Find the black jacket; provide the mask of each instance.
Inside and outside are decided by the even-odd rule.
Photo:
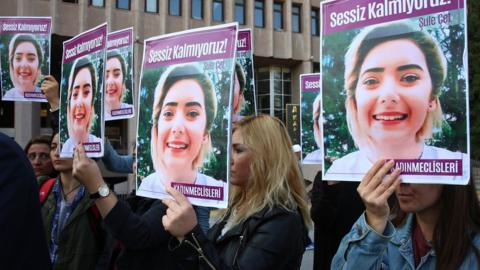
[[[51,265],[40,211],[40,205],[38,187],[33,169],[25,153],[13,140],[0,132],[0,244],[0,268],[12,270],[21,269],[51,269]]]
[[[315,225],[314,248],[314,270],[329,269],[332,260],[344,235],[348,233],[355,222],[365,209],[362,201],[358,194],[357,189],[359,182],[343,182],[333,185],[328,185],[327,181],[322,181],[321,176],[321,170],[315,178],[312,189],[311,201],[312,205],[311,210],[311,217]]]
[[[299,212],[291,212],[281,208],[277,207],[270,210],[265,209],[251,216],[243,222],[233,227],[221,237],[221,232],[227,220],[228,216],[209,230],[207,238],[198,225],[193,231],[186,236],[185,240],[180,243],[172,237],[168,247],[175,252],[175,258],[179,260],[179,269],[253,269],[260,270],[264,269],[287,270],[299,269],[307,240],[307,231]],[[184,263],[191,263],[189,267]],[[198,260],[192,263],[194,259]]]
[[[121,242],[125,248],[120,255],[117,262],[118,269],[140,269],[144,270],[155,269],[177,269],[173,263],[172,253],[168,250],[167,245],[171,235],[165,231],[162,225],[162,218],[166,212],[166,206],[159,200],[154,200],[153,204],[146,211],[143,215],[135,214],[124,201],[119,201],[104,219],[106,226],[113,236]]]

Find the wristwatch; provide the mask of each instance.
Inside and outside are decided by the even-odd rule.
[[[92,194],[90,194],[89,198],[92,199],[103,198],[107,197],[110,193],[110,190],[107,184],[102,184],[98,189],[98,191]]]

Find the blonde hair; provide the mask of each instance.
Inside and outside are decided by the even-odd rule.
[[[421,128],[416,132],[416,139],[419,140],[431,138],[433,129],[440,128],[443,122],[443,114],[439,98],[441,92],[441,88],[446,77],[447,69],[446,59],[437,41],[429,34],[415,29],[412,25],[402,22],[393,22],[367,27],[356,36],[350,45],[345,55],[345,62],[344,85],[347,95],[345,103],[348,127],[357,147],[362,145],[361,129],[358,125],[357,112],[355,93],[361,67],[368,53],[375,47],[385,42],[400,39],[405,39],[413,42],[421,50],[425,57],[426,62],[431,79],[432,86],[431,93],[431,99],[436,101],[437,105],[434,111],[428,113]]]
[[[252,160],[250,166],[250,177],[246,185],[242,188],[234,186],[231,187],[230,201],[233,224],[237,224],[243,221],[253,214],[260,211],[266,207],[271,208],[275,206],[279,206],[289,211],[299,211],[306,226],[310,226],[310,218],[306,198],[305,188],[298,165],[292,150],[292,144],[284,124],[279,120],[268,115],[260,115],[258,116],[249,116],[237,122],[233,132],[240,132],[245,145],[252,153]]]

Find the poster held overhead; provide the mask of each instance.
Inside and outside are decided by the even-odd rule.
[[[182,192],[192,204],[222,208],[227,207],[228,197],[229,153],[231,138],[231,108],[233,97],[232,89],[234,73],[237,31],[237,22],[153,37],[144,42],[143,62],[140,80],[139,105],[139,119],[137,131],[137,195],[160,199],[170,197],[165,190],[165,186],[171,186]]]
[[[256,98],[254,77],[253,56],[253,41],[251,35],[251,29],[239,29],[238,31],[235,70],[235,77],[233,94],[234,94],[232,107],[233,111],[232,122],[234,123],[244,117],[250,115],[256,115]]]
[[[107,41],[107,55],[105,76],[105,90],[104,97],[105,101],[104,106],[105,110],[104,113],[105,121],[124,119],[133,117],[135,112],[133,104],[134,94],[134,84],[133,55],[133,27],[120,30],[108,34]]]
[[[312,74],[301,74],[300,77],[301,103],[301,114],[302,124],[301,128],[302,132],[302,164],[322,164],[323,154],[323,142],[320,129],[321,121],[321,102],[320,79],[320,73],[314,73]]]
[[[22,101],[47,102],[43,93],[41,92],[40,87],[44,75],[50,74],[51,23],[51,17],[0,17],[0,60],[2,100],[7,101]]]
[[[88,157],[99,157],[103,156],[104,121],[103,120],[103,101],[105,70],[104,71],[107,44],[106,40],[107,36],[107,24],[105,23],[82,33],[63,43],[62,72],[62,76],[60,88],[60,121],[59,126],[60,142],[62,146],[60,154],[61,157],[73,157],[74,149],[78,143],[82,143]]]
[[[467,184],[470,176],[469,112],[468,103],[468,74],[465,0],[445,1],[420,1],[421,5],[404,5],[402,1],[358,1],[342,0],[322,2],[321,60],[323,119],[323,131],[325,155],[335,158],[334,162],[324,159],[324,180],[350,181],[360,181],[375,161],[381,159],[395,159],[395,168],[401,168],[403,182],[412,183]]]
[[[305,179],[313,181],[318,171],[322,170],[323,152],[323,141],[321,135],[321,102],[320,79],[320,73],[313,73],[309,74],[300,74],[300,80],[301,120],[301,135],[302,157],[302,171]]]

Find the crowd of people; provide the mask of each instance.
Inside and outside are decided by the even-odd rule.
[[[320,171],[315,178],[309,203],[301,170],[285,125],[277,118],[266,115],[238,117],[232,130],[229,203],[218,221],[210,227],[210,208],[193,205],[182,193],[165,183],[160,186],[172,199],[152,199],[134,196],[126,200],[119,199],[104,178],[96,161],[87,156],[82,142],[102,140],[88,133],[96,83],[93,68],[81,59],[75,62],[68,84],[68,109],[72,118],[68,122],[69,140],[63,145],[73,152],[73,158],[60,158],[61,149],[58,130],[59,84],[53,76],[45,76],[40,88],[50,105],[53,117],[53,135],[32,138],[23,151],[9,138],[0,133],[0,240],[8,252],[2,252],[2,268],[11,269],[300,269],[305,249],[310,242],[308,232],[313,226],[315,248],[314,269],[478,269],[480,265],[480,207],[473,179],[466,185],[414,184],[402,182],[401,171],[394,168],[393,156],[404,158],[427,158],[457,155],[463,160],[463,154],[424,145],[441,117],[439,90],[445,76],[445,60],[428,36],[416,33],[396,35],[398,38],[364,40],[380,31],[392,32],[407,26],[391,24],[386,29],[368,28],[357,36],[347,53],[345,73],[346,105],[349,128],[360,150],[334,161],[330,171],[365,170],[365,175],[360,183],[322,181]],[[173,66],[161,76],[156,87],[153,113],[152,144],[152,157],[155,173],[143,180],[138,190],[149,190],[161,180],[215,181],[197,170],[210,148],[210,129],[216,113],[216,97],[211,85],[193,65]],[[377,127],[371,120],[371,112],[389,104],[410,106],[411,128],[392,133],[373,132]],[[187,160],[169,159],[169,136],[182,133],[177,125],[188,120],[188,125],[198,125],[202,127],[198,133],[190,132],[186,123],[181,129],[195,137]],[[134,157],[118,155],[106,140],[103,161],[112,171],[134,173]],[[412,51],[418,56],[406,64],[401,54],[392,57],[374,58],[394,49]],[[112,56],[117,68],[111,68],[109,76],[117,75],[119,87],[124,83],[122,62]],[[315,135],[320,136],[320,100],[316,100],[313,113]],[[359,93],[384,87],[384,81],[392,83],[376,96],[368,95],[379,102],[362,99]],[[237,72],[235,86],[240,94],[245,83],[244,74]],[[107,99],[109,106],[119,105],[122,100],[113,95]],[[189,89],[188,98],[179,101],[174,98]],[[414,88],[409,92],[393,92],[402,88]]]

